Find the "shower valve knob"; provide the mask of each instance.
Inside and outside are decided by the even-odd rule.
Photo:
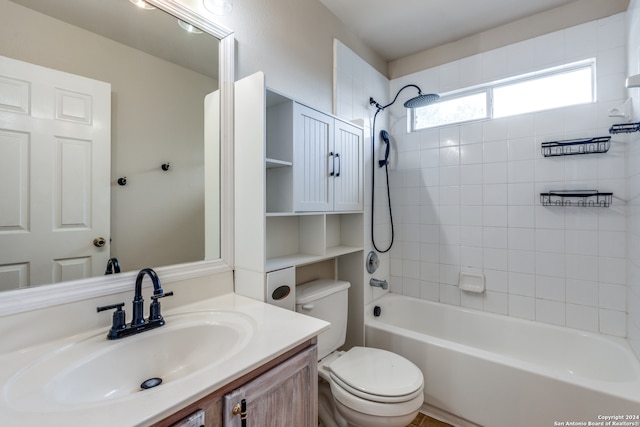
[[[373,274],[378,268],[380,263],[379,258],[375,252],[371,251],[367,256],[366,265],[367,270],[369,274]]]

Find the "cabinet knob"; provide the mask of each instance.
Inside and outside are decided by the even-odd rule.
[[[232,410],[232,414],[235,415],[240,415],[241,417],[241,425],[242,427],[246,427],[247,414],[246,405],[246,399],[242,399],[240,403],[235,404]]]
[[[235,404],[232,410],[232,414],[234,415],[238,415],[241,414],[241,407],[240,403],[236,403],[238,404]]]

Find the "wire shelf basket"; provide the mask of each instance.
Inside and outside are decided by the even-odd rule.
[[[544,157],[548,157],[574,155],[604,153],[608,151],[610,147],[611,136],[568,140],[549,142],[543,142],[541,145],[541,150]]]
[[[635,132],[640,131],[640,122],[635,122],[637,123],[616,124],[612,126],[609,130],[609,133],[613,134],[626,133],[631,133]]]
[[[608,207],[612,204],[613,192],[599,192],[595,190],[563,190],[561,191],[552,191],[545,193],[540,193],[540,201],[543,206],[579,207]]]

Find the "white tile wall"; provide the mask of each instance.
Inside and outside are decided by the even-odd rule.
[[[626,257],[625,208],[625,143],[616,136],[609,154],[544,159],[540,152],[540,142],[608,134],[608,129],[615,121],[607,116],[609,109],[623,102],[626,95],[624,84],[626,58],[625,13],[553,33],[391,81],[391,94],[407,83],[416,83],[425,91],[442,92],[591,57],[597,57],[598,103],[425,131],[420,145],[406,150],[403,157],[420,158],[420,165],[397,162],[393,176],[404,176],[414,167],[420,167],[422,178],[437,176],[438,180],[423,180],[419,185],[440,197],[421,199],[421,215],[409,221],[401,219],[406,235],[435,240],[429,233],[439,233],[439,253],[432,247],[428,247],[430,268],[439,265],[440,293],[425,292],[423,298],[564,326],[619,336],[627,336],[625,272],[619,270]],[[575,189],[593,188],[613,192],[618,198],[610,209],[551,208],[539,206],[539,192],[562,188]],[[456,288],[458,272],[466,267],[481,268],[486,276],[487,292],[478,298]],[[399,146],[406,137],[405,110],[394,106],[391,132]],[[404,281],[408,276],[403,267],[392,272],[391,281]],[[432,283],[434,278],[425,265],[420,280]],[[418,228],[426,223],[440,228],[419,233]],[[392,259],[402,259],[406,254],[392,250]],[[476,76],[466,71],[467,64],[475,64]],[[398,209],[406,208],[398,197]],[[435,140],[441,148],[434,151]],[[416,280],[413,270],[410,279]],[[398,191],[408,188],[400,185]]]
[[[597,57],[597,103],[412,133],[406,133],[406,112],[400,105],[413,94],[408,89],[393,108],[378,117],[377,129],[387,129],[392,135],[391,182],[396,238],[390,257],[383,256],[392,292],[537,321],[628,338],[640,356],[640,151],[624,136],[613,136],[611,150],[605,154],[544,159],[540,152],[540,142],[607,135],[609,127],[620,120],[608,117],[609,110],[621,104],[628,96],[624,85],[629,54],[631,74],[640,73],[640,52],[627,52],[627,38],[637,41],[628,46],[640,46],[640,9],[634,6],[639,0],[632,0],[629,12],[594,21],[409,75],[389,82],[347,48],[338,43],[337,66],[337,115],[370,120],[374,112],[366,107],[369,95],[386,102],[405,84],[418,84],[424,92],[440,93],[582,59]],[[562,188],[613,191],[616,197],[611,207],[589,209],[544,207],[539,204],[539,192]],[[376,169],[376,234],[382,242],[389,231],[383,173]],[[484,271],[487,291],[479,296],[460,291],[457,285],[459,271],[471,267]],[[364,80],[365,93],[350,94],[353,79]],[[365,178],[370,187],[371,148],[366,149]],[[640,88],[631,91],[636,109],[640,113]],[[627,226],[627,198],[630,202]]]

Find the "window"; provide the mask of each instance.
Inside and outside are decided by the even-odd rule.
[[[427,128],[483,119],[496,118],[593,102],[595,101],[595,60],[591,59],[499,81],[478,87],[457,91],[443,95],[438,103],[414,109],[410,115],[410,130],[414,131]]]
[[[593,102],[593,70],[590,66],[530,79],[493,88],[493,114],[495,118],[580,104]]]
[[[442,99],[438,102],[424,107],[414,109],[414,114],[416,126],[420,125],[419,129],[439,126],[448,124],[488,118],[488,94],[486,90],[478,93]]]

